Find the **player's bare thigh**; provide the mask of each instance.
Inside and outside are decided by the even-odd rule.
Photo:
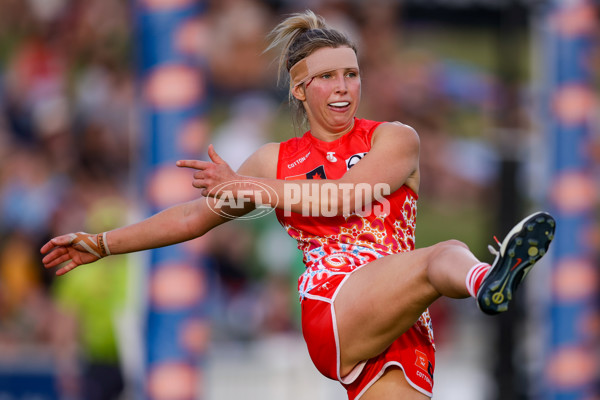
[[[429,273],[435,260],[442,260],[442,268],[464,268],[476,261],[463,243],[455,241],[448,241],[429,247],[383,257],[368,264],[353,273],[343,285],[335,300],[335,307],[341,355],[341,371],[342,376],[350,372],[356,364],[379,354],[403,333],[410,328],[433,301],[440,297],[440,293],[431,282]]]
[[[360,400],[429,400],[429,397],[419,392],[408,384],[401,369],[397,368],[388,368],[382,377],[378,380],[361,396]]]
[[[341,375],[346,375],[358,363],[378,355],[403,333],[411,327],[425,310],[439,295],[427,281],[426,263],[429,249],[420,249],[411,252],[387,256],[371,262],[353,273],[343,285],[335,300],[336,319],[341,351]]]

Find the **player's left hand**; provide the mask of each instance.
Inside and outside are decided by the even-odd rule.
[[[208,155],[212,161],[188,160],[180,160],[175,164],[179,167],[191,168],[196,170],[193,175],[192,185],[200,190],[201,195],[208,197],[219,197],[218,189],[221,184],[239,180],[240,176],[235,173],[231,168],[217,153],[214,149],[212,143],[208,148]]]

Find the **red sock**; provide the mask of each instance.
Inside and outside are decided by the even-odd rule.
[[[466,277],[466,287],[468,291],[471,296],[476,298],[478,291],[485,276],[492,266],[486,263],[481,263],[477,264],[470,269]]]

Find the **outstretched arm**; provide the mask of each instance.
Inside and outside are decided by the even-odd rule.
[[[201,236],[216,226],[234,218],[247,214],[255,208],[253,203],[236,203],[243,206],[234,207],[209,197],[201,197],[195,200],[173,206],[142,221],[101,234],[71,233],[53,238],[41,248],[41,253],[45,255],[42,260],[45,268],[52,268],[68,262],[56,271],[56,275],[62,275],[82,264],[91,263],[107,255],[128,253],[171,245],[189,240]],[[278,144],[270,144],[257,151],[261,155],[252,157],[239,168],[239,174],[270,178],[275,177],[278,148]]]
[[[201,236],[211,229],[227,220],[210,209],[208,202],[214,202],[214,199],[201,198],[171,207],[137,223],[116,229],[102,234],[94,235],[81,232],[62,235],[52,239],[41,248],[41,253],[45,255],[42,260],[45,268],[53,268],[67,261],[69,262],[56,271],[56,275],[62,275],[66,273],[80,265],[93,262],[105,256],[113,254],[122,254],[166,246],[186,241]],[[230,214],[236,213],[241,214],[251,210],[231,210]]]

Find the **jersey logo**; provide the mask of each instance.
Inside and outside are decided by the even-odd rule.
[[[324,165],[321,165],[306,173],[297,175],[291,176],[286,177],[285,180],[295,180],[318,179],[327,179],[324,168]]]
[[[429,361],[427,356],[425,353],[415,349],[416,360],[415,363],[416,366],[424,371],[426,371],[429,376],[433,379],[433,366],[431,362]]]
[[[362,159],[367,153],[368,152],[361,152],[363,153],[358,153],[351,156],[347,159],[345,160],[346,164],[348,170]]]

